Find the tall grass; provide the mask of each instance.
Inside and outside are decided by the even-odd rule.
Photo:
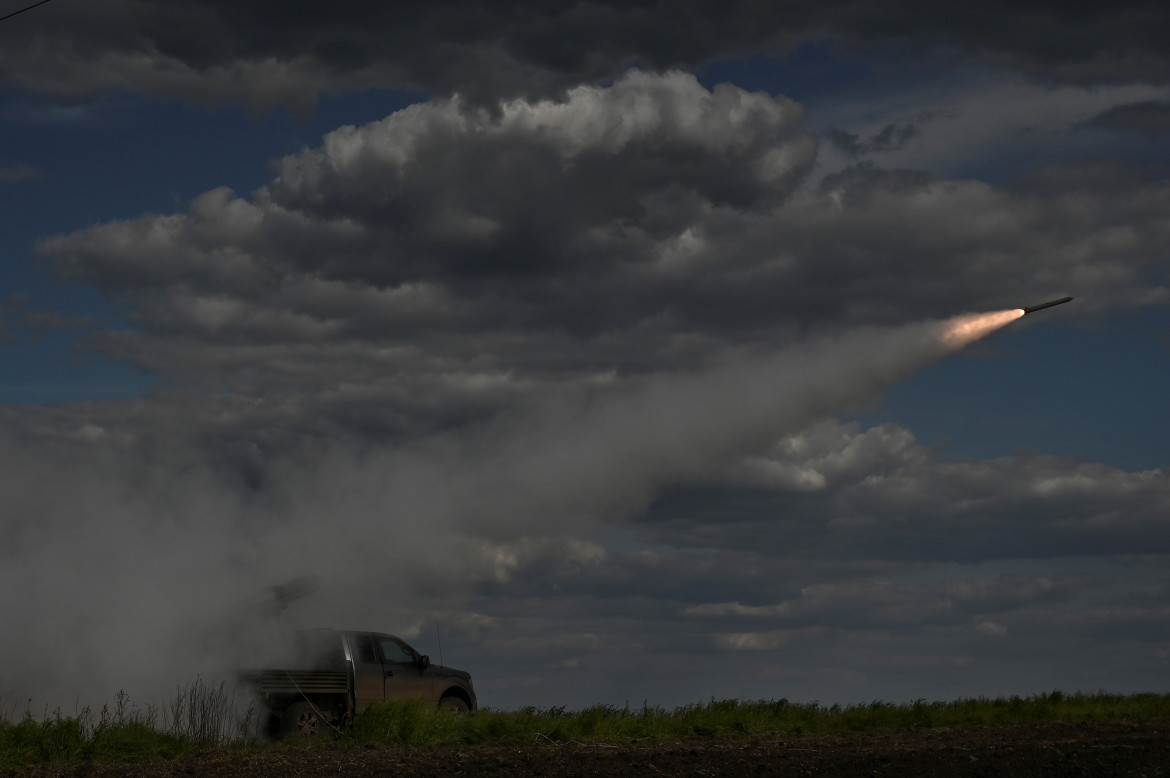
[[[348,737],[357,742],[417,745],[497,743],[582,742],[624,742],[722,736],[813,733],[820,734],[983,725],[1055,722],[1141,720],[1170,718],[1170,695],[1065,694],[1058,691],[1029,697],[959,699],[951,702],[928,702],[921,700],[906,704],[876,702],[848,706],[793,703],[783,699],[764,701],[713,700],[669,710],[645,705],[639,708],[596,706],[571,713],[562,708],[527,708],[510,712],[483,709],[471,716],[461,716],[418,703],[399,702],[375,704],[358,717]]]
[[[64,716],[59,709],[35,717],[28,708],[18,722],[12,715],[0,713],[0,770],[12,770],[38,763],[61,763],[91,761],[135,762],[163,759],[188,753],[244,743],[256,739],[257,716],[253,705],[241,711],[223,684],[216,686],[197,679],[191,683],[177,688],[175,696],[165,707],[135,705],[123,690],[116,695],[114,707],[106,705],[96,712],[87,706],[72,716]]]
[[[982,725],[1091,721],[1170,720],[1170,694],[1066,694],[1056,691],[1028,697],[958,699],[950,702],[870,703],[845,706],[770,700],[713,700],[677,708],[596,706],[577,711],[528,707],[514,711],[482,709],[471,716],[442,710],[418,701],[378,703],[360,714],[352,726],[320,739],[330,746],[388,744],[419,746],[454,744],[600,742],[610,743],[749,735],[828,734]],[[121,692],[112,709],[106,705],[97,714],[85,708],[76,716],[62,716],[58,710],[37,719],[27,711],[19,722],[0,713],[0,771],[18,769],[35,763],[101,761],[132,762],[161,759],[199,751],[259,744],[257,714],[251,706],[241,713],[224,687],[197,682],[179,688],[169,705],[137,707]]]

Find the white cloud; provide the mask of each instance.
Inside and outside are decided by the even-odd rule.
[[[885,167],[921,170],[944,178],[981,168],[993,172],[1007,162],[1009,171],[1021,172],[1053,159],[1054,149],[1067,149],[1067,156],[1076,158],[1100,153],[1100,140],[1077,133],[1078,128],[1112,107],[1141,101],[1166,100],[1170,92],[1165,86],[1144,83],[1087,87],[1039,83],[1011,75],[992,74],[967,82],[946,85],[945,90],[934,86],[892,98],[887,94],[837,102],[814,113],[815,129],[823,131],[833,128],[850,134],[855,147],[850,149],[830,140],[823,143],[814,181],[862,160]],[[1013,159],[1030,156],[1030,162],[1022,168]],[[880,142],[889,135],[901,136],[898,143]]]
[[[574,4],[518,2],[498,3],[489,10],[473,2],[448,2],[404,13],[370,1],[351,2],[324,21],[315,7],[286,7],[277,23],[267,6],[231,6],[212,0],[177,4],[148,0],[109,0],[97,8],[40,9],[0,32],[0,68],[21,87],[60,97],[83,97],[109,90],[126,90],[203,101],[234,101],[257,107],[311,105],[318,95],[372,87],[416,87],[441,96],[461,91],[484,103],[501,97],[557,95],[583,82],[600,83],[613,78],[634,61],[652,68],[695,67],[714,59],[742,57],[754,52],[782,53],[806,41],[833,41],[846,56],[873,43],[879,51],[896,46],[919,69],[936,69],[959,62],[989,62],[1053,80],[1081,83],[1166,82],[1169,71],[1159,16],[1145,3],[1118,2],[1089,15],[1062,5],[1004,5],[982,18],[955,7],[924,15],[916,5],[899,1],[885,4],[880,12],[905,24],[874,24],[875,11],[866,5],[831,3],[793,10],[754,0],[713,6],[682,0],[655,7],[587,2]]]
[[[1008,634],[1007,628],[1001,624],[991,621],[985,621],[978,623],[975,627],[975,631],[983,635],[994,637],[1002,637]]]
[[[783,647],[791,641],[791,635],[783,631],[770,631],[768,632],[729,633],[714,635],[714,643],[720,649],[730,651],[772,651]]]

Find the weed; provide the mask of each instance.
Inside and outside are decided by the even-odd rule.
[[[644,703],[640,709],[599,705],[571,713],[560,707],[544,709],[528,707],[512,712],[483,709],[473,716],[453,717],[429,707],[402,702],[377,704],[358,717],[352,735],[359,742],[419,744],[451,743],[592,742],[628,742],[641,740],[740,735],[859,732],[881,730],[903,730],[978,724],[1166,718],[1170,716],[1170,695],[1063,694],[1058,692],[1025,698],[990,699],[963,699],[951,702],[929,702],[921,699],[904,705],[878,701],[849,706],[793,703],[783,699],[762,701],[717,700],[685,706],[669,711]]]
[[[561,706],[542,709],[529,706],[512,712],[484,708],[472,715],[454,713],[417,701],[376,703],[359,715],[351,728],[323,739],[331,746],[381,744],[425,745],[499,743],[623,742],[772,734],[835,733],[1017,723],[1170,719],[1170,694],[1111,695],[1055,692],[1026,697],[960,699],[948,702],[915,701],[904,705],[878,701],[846,706],[771,700],[712,700],[668,710],[644,702],[640,708],[600,705],[573,712]],[[27,711],[19,722],[0,717],[0,771],[18,769],[32,764],[94,761],[133,762],[167,758],[193,752],[257,744],[258,715],[252,705],[241,711],[224,685],[215,686],[200,680],[179,688],[166,708],[138,707],[121,691],[111,708],[105,705],[96,716],[86,707],[73,717],[62,716],[59,710],[36,719]]]
[[[125,691],[118,691],[112,708],[105,704],[95,716],[89,707],[82,708],[75,716],[64,717],[59,709],[44,713],[38,721],[31,713],[31,701],[19,723],[13,723],[10,717],[0,717],[0,771],[18,769],[32,764],[95,761],[127,763],[163,759],[188,753],[256,741],[256,712],[252,704],[241,712],[224,685],[214,686],[197,679],[194,683],[178,687],[175,697],[162,712],[154,705],[136,706]]]

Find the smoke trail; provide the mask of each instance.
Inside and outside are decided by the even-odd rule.
[[[861,329],[836,337],[821,339],[762,358],[726,364],[700,374],[660,376],[623,389],[608,398],[573,409],[557,403],[512,429],[493,435],[494,450],[476,452],[477,462],[466,462],[464,484],[456,493],[473,496],[450,507],[459,514],[480,517],[476,525],[504,534],[534,530],[549,516],[568,511],[578,516],[620,517],[642,509],[660,487],[714,476],[732,461],[820,418],[874,397],[923,367],[991,333],[1022,315],[1022,311],[1001,311],[888,328]]]
[[[322,589],[299,607],[305,621],[400,631],[405,620],[433,609],[456,611],[472,586],[497,574],[499,546],[533,537],[588,538],[606,522],[636,516],[663,486],[711,478],[739,457],[766,447],[778,437],[883,392],[918,369],[1018,318],[1016,310],[887,328],[862,329],[754,358],[731,360],[695,374],[661,375],[563,394],[477,430],[439,436],[412,446],[373,454],[337,440],[311,468],[281,460],[267,463],[272,483],[261,500],[247,500],[216,477],[215,467],[193,465],[190,447],[173,456],[125,457],[114,435],[63,448],[60,441],[30,441],[0,428],[0,451],[11,464],[0,477],[10,507],[0,518],[0,529],[9,542],[0,571],[0,608],[9,632],[23,638],[0,642],[0,681],[17,696],[71,704],[79,697],[101,703],[122,687],[147,698],[209,669],[208,662],[248,664],[249,656],[210,654],[201,634],[224,617],[224,607],[277,582],[315,574]]]

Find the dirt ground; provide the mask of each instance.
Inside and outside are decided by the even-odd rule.
[[[241,753],[223,751],[140,765],[103,765],[41,766],[21,773],[30,776],[397,776],[810,776],[1170,776],[1170,721],[973,727],[828,736],[770,736],[619,745],[545,742],[529,745],[493,746],[277,748]]]

